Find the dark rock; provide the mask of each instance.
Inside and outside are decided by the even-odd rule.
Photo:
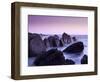
[[[88,64],[88,56],[86,55],[84,55],[81,60],[81,64]]]
[[[30,45],[30,41],[31,41],[33,37],[32,38],[32,33],[28,33],[28,56],[32,55],[31,54]]]
[[[33,34],[32,33],[28,33],[28,40],[29,44],[30,42],[33,38]]]
[[[56,46],[54,41],[54,37],[53,36],[49,36],[48,38],[50,45],[50,47]]]
[[[76,37],[72,37],[73,42],[74,41],[77,41]]]
[[[34,63],[36,66],[41,66],[54,65],[65,65],[66,64],[65,57],[64,57],[62,52],[57,50],[58,49],[53,49],[51,50],[50,50],[43,54],[37,57]]]
[[[64,42],[63,41],[61,37],[59,46],[62,47],[64,46]]]
[[[54,39],[55,38],[59,39],[59,36],[58,35],[54,35]]]
[[[58,47],[60,45],[59,38],[57,35],[55,36],[49,36],[48,38],[50,45],[50,47]]]
[[[79,53],[83,51],[84,47],[83,42],[77,42],[75,43],[74,43],[69,46],[65,49],[64,48],[63,52],[70,53]]]
[[[31,57],[32,56],[32,52],[30,48],[30,42],[33,38],[33,34],[32,33],[28,33],[28,56]]]
[[[59,37],[58,35],[54,35],[54,40],[57,48],[58,47],[60,46],[60,42]]]
[[[46,48],[43,41],[42,40],[39,34],[34,34],[36,33],[32,34],[32,38],[28,45],[29,45],[29,52],[28,50],[29,57],[33,57],[39,55],[47,50],[46,49]]]
[[[28,40],[30,40],[34,37],[32,37],[32,33],[28,33]]]
[[[46,48],[50,47],[50,44],[48,39],[46,38],[44,39],[44,43],[46,47]]]
[[[63,33],[62,38],[65,44],[67,44],[71,43],[71,36],[65,33]]]
[[[72,65],[76,63],[74,61],[70,59],[66,59],[66,65]]]

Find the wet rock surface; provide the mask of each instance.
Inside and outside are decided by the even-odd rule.
[[[63,52],[70,53],[79,53],[83,51],[84,47],[83,42],[77,42],[75,43],[74,43],[66,48],[66,49],[63,50]]]

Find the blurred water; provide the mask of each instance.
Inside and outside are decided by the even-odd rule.
[[[68,54],[64,53],[63,52],[65,59],[72,59],[75,63],[76,64],[81,64],[81,62],[80,62],[82,57],[84,56],[82,55],[88,55],[88,36],[86,35],[75,35],[75,37],[76,37],[78,41],[82,41],[84,45],[84,49],[82,53],[72,54],[71,54],[66,53]]]
[[[88,36],[86,35],[72,35],[70,36],[75,36],[77,40],[78,41],[82,41],[84,45],[84,49],[83,52],[75,54],[73,54],[63,53],[65,58],[66,59],[70,59],[74,61],[76,65],[77,64],[82,64],[80,63],[82,56],[83,58],[84,53],[86,55],[88,55]],[[35,57],[31,57],[33,58],[28,58],[28,66],[34,65],[33,64],[33,63],[35,59]],[[57,49],[61,51],[62,51],[68,46],[66,45],[62,47],[58,47]],[[43,36],[42,39],[43,39],[49,36]],[[52,49],[50,48],[46,50]],[[61,35],[58,36],[61,37]]]

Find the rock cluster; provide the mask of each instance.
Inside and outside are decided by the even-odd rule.
[[[76,63],[73,60],[69,59],[65,59],[64,55],[62,54],[65,53],[79,53],[83,51],[84,50],[84,46],[83,42],[79,41],[77,41],[76,37],[72,37],[66,33],[63,33],[61,37],[60,37],[57,35],[55,35],[49,36],[43,39],[42,36],[45,36],[41,34],[32,33],[34,34],[31,33],[28,33],[28,57],[36,57],[35,62],[32,63],[37,66],[53,65],[72,65]],[[85,54],[81,60],[81,64],[85,64],[89,63],[87,61],[87,57]],[[68,45],[70,46],[66,46],[67,47],[62,51],[60,51],[56,48],[60,47],[64,47],[62,46]],[[52,48],[49,50],[47,50],[47,48]],[[72,45],[69,45],[70,43]]]
[[[65,33],[63,33],[61,38],[60,39],[58,35],[50,36],[49,37],[44,39],[44,42],[47,48],[50,47],[61,47],[65,45],[66,44],[68,44],[72,42],[71,36]],[[75,40],[76,40],[76,39],[75,38]]]
[[[62,52],[56,49],[52,49],[48,51],[42,55],[38,56],[35,61],[35,62],[32,63],[35,64],[37,66],[44,66],[47,65],[45,66],[50,65],[72,65],[76,63],[72,60],[70,59],[65,59],[65,58]]]

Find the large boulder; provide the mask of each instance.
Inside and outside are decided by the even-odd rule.
[[[63,33],[62,36],[62,38],[65,44],[67,44],[71,43],[71,36],[66,33]]]
[[[54,49],[50,50],[45,53],[44,54],[37,57],[34,63],[36,66],[41,66],[54,65],[65,65],[66,64],[65,57],[64,57],[62,52],[57,50],[58,49]]]
[[[84,49],[84,47],[83,42],[79,41],[81,42],[77,42],[72,44],[62,51],[68,53],[73,53],[71,54],[75,53],[79,53],[83,51]]]
[[[84,55],[81,60],[81,64],[88,64],[88,56],[86,55]]]
[[[28,46],[29,44],[29,52],[28,50],[29,54],[29,57],[33,57],[39,55],[44,52],[46,51],[46,45],[45,47],[44,43],[41,38],[39,34],[34,34],[36,33],[32,34],[32,38],[29,43]]]
[[[66,59],[66,65],[72,65],[76,63],[74,61],[70,59]]]

